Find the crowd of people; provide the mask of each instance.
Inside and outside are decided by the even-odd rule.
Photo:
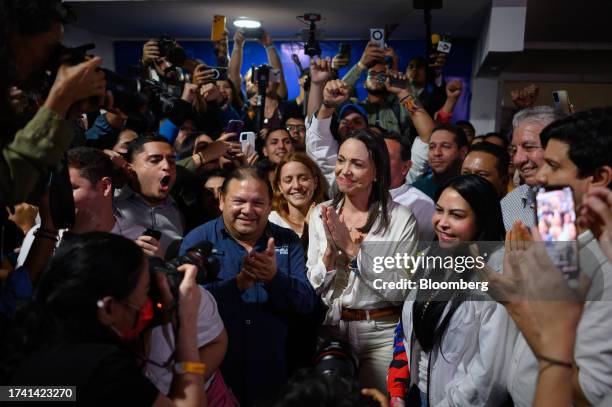
[[[58,0],[5,0],[0,7],[0,55],[2,99],[0,103],[0,222],[0,384],[10,386],[76,386],[76,402],[82,405],[289,406],[555,406],[612,404],[612,176],[612,107],[602,107],[565,114],[551,107],[518,101],[511,128],[481,136],[470,122],[452,118],[463,83],[444,79],[445,54],[411,58],[404,68],[393,49],[370,42],[354,67],[340,54],[330,58],[313,58],[300,81],[301,95],[290,101],[280,59],[270,35],[264,31],[258,41],[266,50],[269,67],[251,70],[242,78],[244,31],[236,30],[230,51],[229,32],[214,46],[218,68],[175,55],[183,49],[172,38],[153,39],[143,44],[138,92],[117,85],[123,79],[101,67],[100,57],[64,58],[71,51],[61,46],[64,25],[73,19],[70,9]],[[550,256],[546,243],[576,240],[578,277],[571,283]],[[374,268],[377,260],[403,257],[448,259],[440,263]],[[569,185],[571,194],[544,206],[535,201],[539,189]],[[355,86],[364,75],[367,98],[356,100]],[[478,282],[485,290],[435,288]],[[458,262],[466,258],[485,259],[482,267]],[[429,287],[408,284],[421,281],[437,282]]]

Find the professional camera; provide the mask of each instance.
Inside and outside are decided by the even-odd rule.
[[[350,379],[358,379],[358,359],[352,350],[349,344],[345,342],[336,340],[325,340],[319,347],[314,358],[314,365],[316,370],[320,373],[328,375],[338,375]]]
[[[168,61],[172,64],[177,67],[181,67],[184,65],[186,58],[186,54],[183,48],[177,46],[176,40],[172,37],[165,35],[160,37],[157,41],[159,50],[160,57],[166,57]]]
[[[178,297],[178,292],[184,273],[177,271],[177,268],[184,264],[196,265],[197,269],[196,282],[201,285],[216,281],[220,267],[219,261],[217,257],[218,253],[214,249],[212,243],[207,241],[203,241],[187,250],[186,254],[167,262],[155,257],[149,258],[150,269],[151,273],[163,273],[166,277],[171,291],[176,301]],[[151,295],[155,304],[160,302],[159,293],[152,290]]]
[[[114,106],[127,114],[130,127],[141,132],[153,131],[157,128],[156,118],[169,118],[173,123],[182,124],[193,111],[192,106],[187,102],[172,94],[161,83],[151,79],[127,78],[105,69],[107,84],[107,89],[113,93]],[[155,115],[153,122],[148,118],[149,112]]]

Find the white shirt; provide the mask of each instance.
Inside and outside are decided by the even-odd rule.
[[[306,151],[310,158],[314,160],[321,170],[330,188],[330,196],[336,190],[335,183],[335,167],[338,156],[339,146],[331,131],[331,117],[319,120],[316,116],[312,116],[312,121],[306,132],[305,143]],[[428,144],[421,141],[420,137],[416,137],[411,148],[411,155],[412,165],[410,170],[406,177],[406,181],[410,184],[422,175],[427,170],[428,154]]]
[[[413,334],[413,307],[417,294],[417,290],[411,290],[404,305],[402,315],[405,347],[409,363],[411,379],[421,390],[429,388],[428,397],[432,407],[461,406],[487,407],[500,405],[508,398],[505,386],[510,356],[517,332],[513,329],[513,323],[504,306],[486,297],[486,293],[478,292],[484,299],[464,301],[456,310],[450,320],[442,339],[441,348],[436,348],[426,356],[427,362],[423,361],[423,350]],[[492,253],[487,262],[492,269],[499,271],[503,257],[503,248]],[[429,375],[421,370],[429,367]],[[443,315],[448,312],[448,305]]]
[[[327,245],[323,224],[320,216],[322,203],[317,206],[311,215],[309,225],[309,241],[307,265],[307,277],[324,302],[329,308],[324,323],[328,325],[337,325],[341,318],[342,308],[370,310],[401,305],[407,293],[407,289],[387,289],[377,288],[375,280],[382,282],[396,282],[409,279],[411,274],[410,270],[398,268],[384,268],[377,272],[373,266],[376,258],[389,257],[405,253],[411,256],[416,254],[417,242],[417,230],[415,218],[408,208],[390,201],[388,208],[390,217],[390,224],[386,231],[375,234],[380,218],[376,221],[362,243],[357,258],[357,270],[333,270],[328,273],[322,261]],[[322,204],[330,205],[331,200]]]
[[[578,328],[574,352],[579,371],[578,381],[583,392],[590,404],[596,405],[606,396],[612,392],[612,324],[610,320],[612,313],[612,266],[589,230],[579,235],[579,264],[581,273],[586,273],[592,280]],[[519,333],[513,350],[507,386],[516,407],[532,406],[535,393],[539,366],[536,359],[523,336]]]
[[[201,296],[198,313],[197,328],[197,346],[200,348],[213,341],[222,333],[224,326],[221,318],[218,312],[217,304],[213,296],[205,289],[199,285]],[[150,341],[150,349],[148,358],[159,364],[165,363],[169,358],[175,348],[174,333],[170,324],[156,327],[152,330]],[[145,367],[145,374],[152,382],[157,387],[160,392],[166,395],[169,393],[173,375],[173,365],[171,364],[167,369],[147,363]],[[207,388],[214,378],[214,373],[206,383]]]
[[[422,242],[431,242],[435,236],[432,223],[432,218],[435,211],[435,205],[432,199],[424,193],[418,189],[410,186],[406,183],[399,187],[391,190],[389,192],[394,201],[410,209],[415,216],[418,227],[418,239]]]
[[[111,233],[120,235],[131,240],[135,240],[142,235],[146,228],[135,224],[126,219],[115,216],[115,224],[110,232]],[[40,224],[37,224],[30,229],[24,238],[19,254],[16,267],[20,267],[24,264],[34,239],[34,233],[40,228]],[[58,241],[55,247],[59,246],[64,233],[68,229],[62,229],[58,231]]]
[[[292,230],[301,238],[302,234],[303,233],[298,233],[286,222],[284,218],[283,219],[277,211],[271,211],[268,218],[269,221],[279,226]]]

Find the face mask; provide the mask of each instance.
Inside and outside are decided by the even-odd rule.
[[[111,328],[123,342],[128,343],[132,342],[138,339],[142,333],[152,320],[154,315],[152,302],[150,298],[148,298],[146,303],[139,311],[138,319],[135,325],[131,328],[124,332],[121,332],[112,326]],[[135,309],[132,305],[128,304],[129,307]]]

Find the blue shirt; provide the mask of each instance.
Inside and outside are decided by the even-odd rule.
[[[258,282],[241,294],[235,280],[242,267],[243,259],[249,253],[227,232],[222,216],[192,230],[184,239],[180,249],[180,255],[203,240],[211,242],[216,250],[221,253],[219,281],[206,285],[207,289],[214,295],[229,336],[228,350],[221,368],[223,375],[242,405],[251,406],[257,401],[275,394],[286,382],[286,362],[287,328],[292,315],[309,313],[313,309],[316,295],[307,279],[303,248],[297,235],[291,230],[269,223],[254,248],[257,253],[266,249],[269,236],[275,239],[277,273],[270,283]]]

